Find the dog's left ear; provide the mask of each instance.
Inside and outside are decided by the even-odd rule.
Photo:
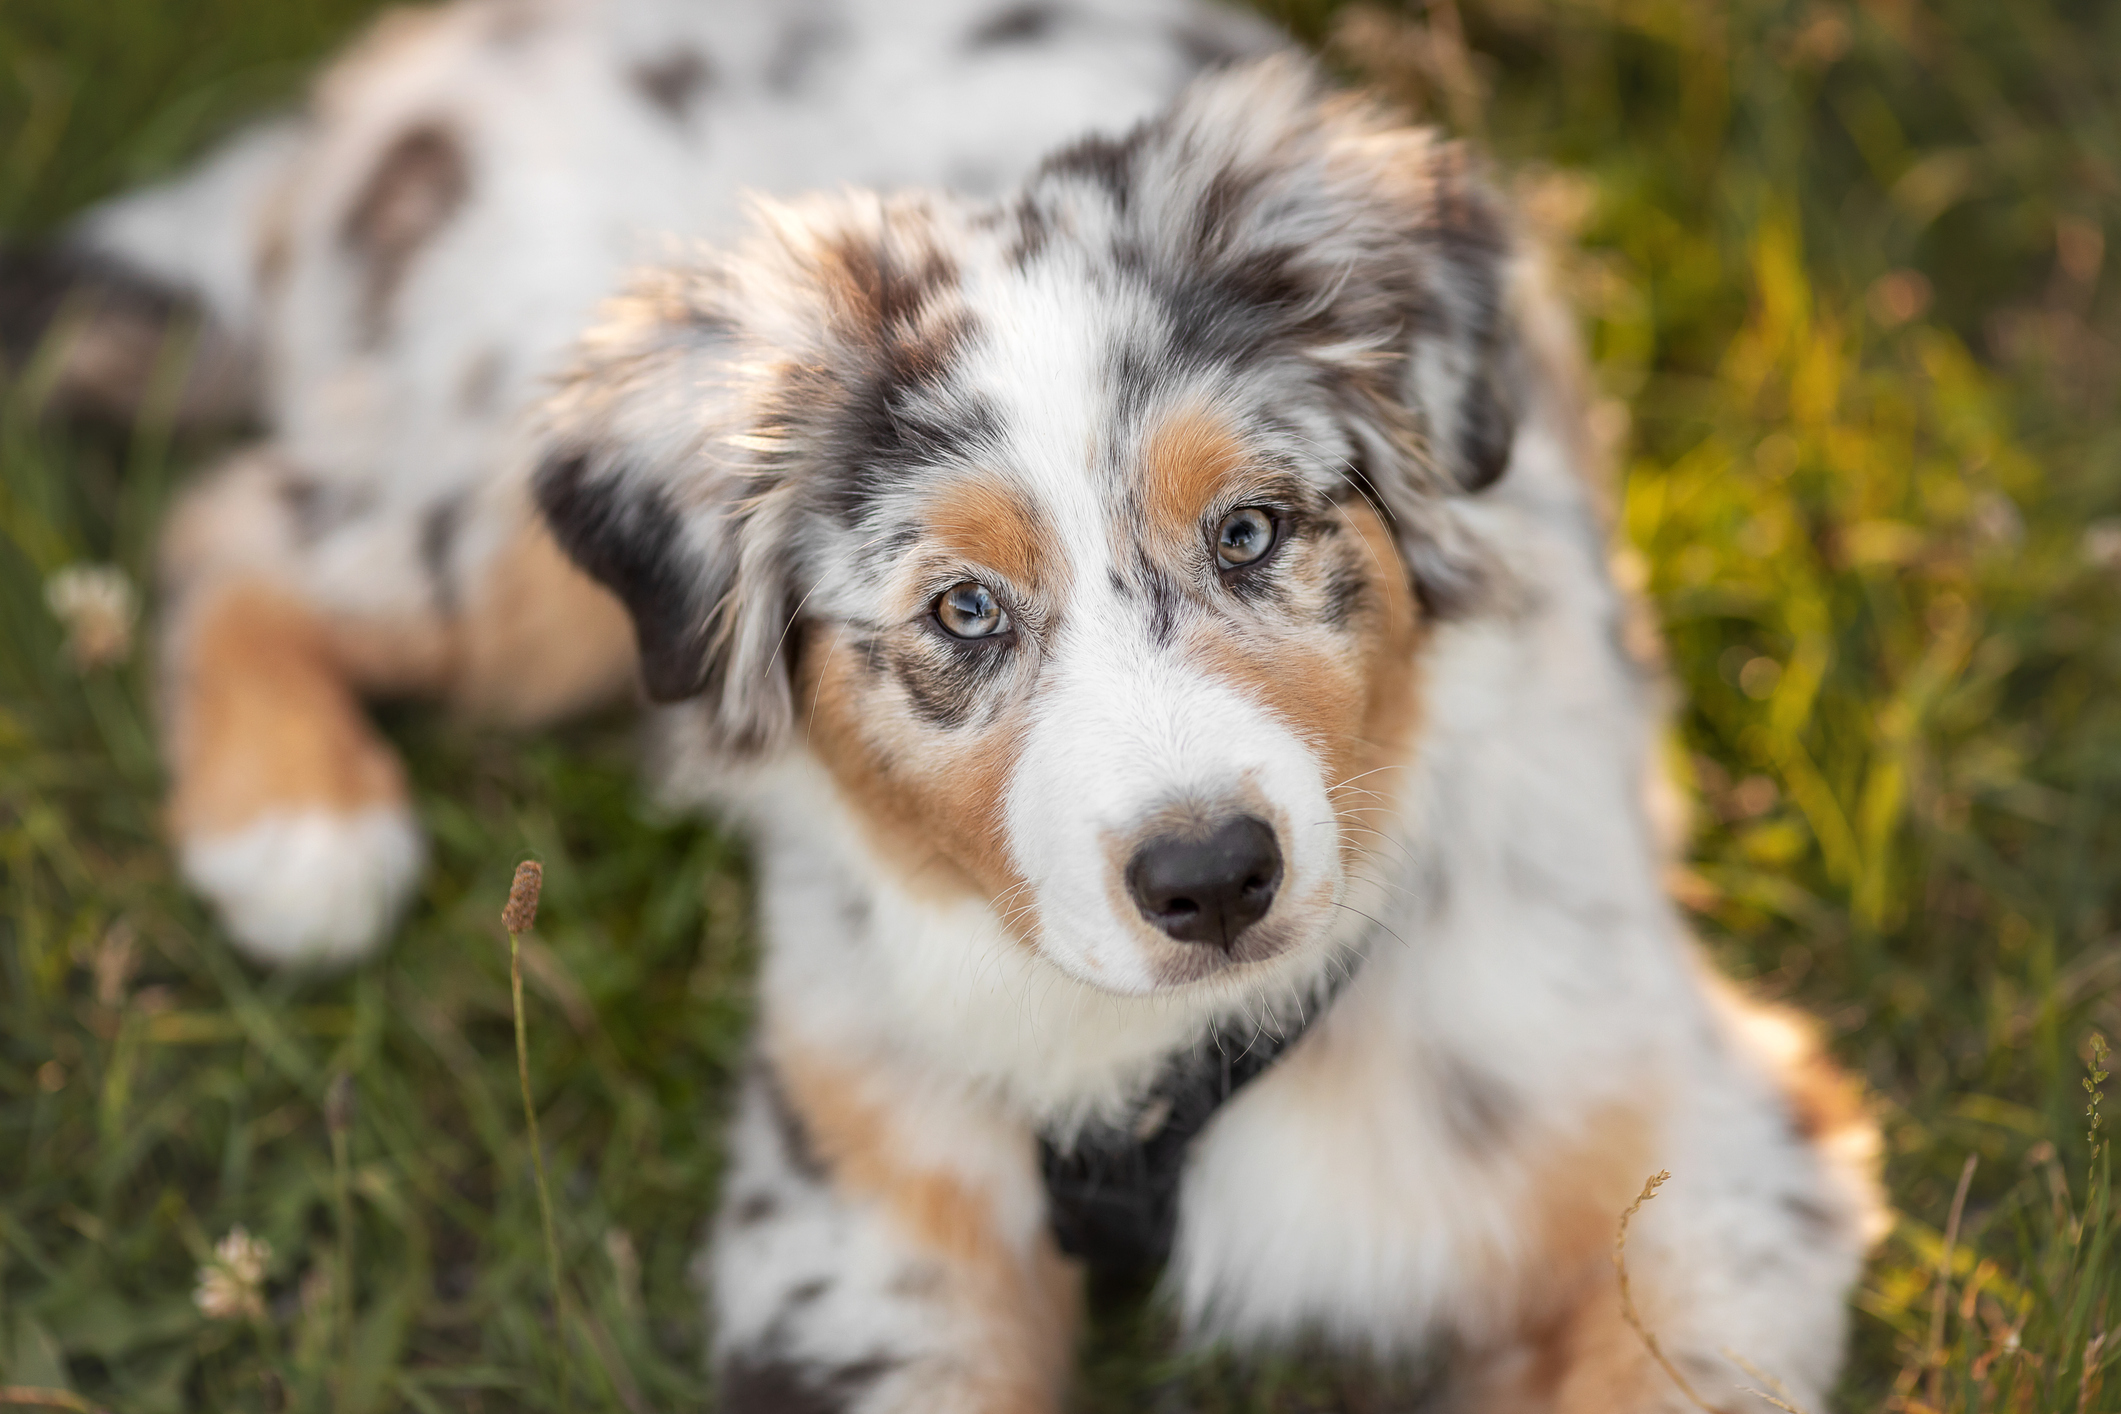
[[[1179,355],[1234,363],[1267,358],[1310,371],[1336,406],[1369,489],[1394,520],[1415,581],[1433,608],[1465,600],[1482,572],[1449,504],[1496,483],[1510,462],[1525,380],[1508,295],[1516,247],[1504,208],[1462,146],[1406,124],[1360,96],[1334,92],[1311,61],[1289,53],[1197,81],[1170,113],[1117,142],[1090,142],[1048,163],[1045,176],[1093,180],[1110,192],[1122,228],[1138,242],[1170,316]]]

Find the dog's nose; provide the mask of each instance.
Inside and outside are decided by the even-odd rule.
[[[1149,840],[1135,853],[1127,869],[1127,885],[1144,918],[1175,940],[1231,948],[1241,933],[1268,912],[1282,876],[1282,857],[1272,828],[1262,820],[1248,815],[1234,818],[1203,838],[1169,835]]]

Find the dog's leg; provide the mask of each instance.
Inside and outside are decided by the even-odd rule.
[[[187,879],[216,905],[237,942],[264,961],[348,961],[379,943],[412,888],[424,854],[401,765],[362,712],[356,688],[432,691],[442,685],[451,655],[449,627],[431,615],[329,612],[306,587],[302,513],[285,469],[263,451],[241,454],[186,495],[164,536],[161,707],[172,789],[167,818]]]
[[[770,1045],[746,1083],[711,1256],[721,1408],[728,1414],[771,1414],[795,1408],[825,1414],[1031,1414],[1057,1408],[1072,1352],[1078,1281],[1047,1233],[1032,1137],[963,1096],[813,1049]]]

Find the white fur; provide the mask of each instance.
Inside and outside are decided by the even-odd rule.
[[[256,960],[282,965],[344,966],[371,954],[389,934],[418,877],[425,858],[424,838],[407,810],[382,806],[346,813],[317,810],[267,813],[239,830],[187,839],[180,847],[183,875],[219,909],[233,939]]]

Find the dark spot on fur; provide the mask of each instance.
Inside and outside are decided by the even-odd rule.
[[[331,520],[327,514],[328,490],[323,484],[303,476],[287,476],[278,485],[279,497],[291,520],[295,540],[305,547],[313,544],[330,528]]]
[[[770,1192],[759,1192],[748,1195],[737,1201],[731,1212],[731,1222],[738,1227],[750,1227],[766,1221],[777,1215],[780,1209],[780,1201]]]
[[[891,669],[907,695],[909,705],[923,722],[938,729],[953,730],[973,719],[988,685],[1009,665],[1013,646],[1007,634],[997,639],[925,644],[917,649],[894,649],[889,656]]]
[[[706,59],[696,49],[679,48],[661,59],[637,63],[629,73],[630,82],[646,101],[675,123],[686,125],[695,100],[712,79],[712,71]]]
[[[1462,1061],[1445,1061],[1439,1079],[1443,1118],[1461,1145],[1476,1156],[1492,1153],[1501,1147],[1516,1124],[1519,1104],[1506,1087],[1491,1075]]]
[[[299,474],[288,474],[281,479],[277,488],[280,500],[290,519],[292,536],[299,547],[311,546],[372,507],[374,495],[365,489],[337,486]]]
[[[831,1282],[824,1279],[814,1279],[800,1284],[789,1291],[785,1304],[789,1308],[798,1308],[815,1303],[831,1288]]]
[[[1779,1196],[1780,1206],[1796,1220],[1806,1240],[1816,1245],[1826,1244],[1834,1237],[1837,1225],[1831,1213],[1813,1200],[1797,1193],[1785,1193]]]
[[[1178,584],[1158,567],[1144,559],[1138,579],[1146,591],[1148,614],[1147,628],[1152,642],[1159,648],[1168,648],[1175,639],[1178,614],[1184,598]]]
[[[458,608],[458,596],[452,564],[453,549],[466,510],[466,497],[461,493],[448,497],[430,507],[422,518],[419,537],[419,547],[421,562],[430,579],[433,603],[440,614],[450,615]]]
[[[719,1407],[723,1414],[845,1414],[877,1379],[896,1366],[893,1360],[874,1358],[835,1366],[800,1363],[776,1356],[739,1353],[726,1358],[718,1375]]]
[[[564,450],[548,458],[534,478],[533,494],[560,544],[581,568],[617,593],[633,616],[644,682],[652,699],[669,702],[696,695],[710,684],[705,642],[706,618],[679,553],[680,523],[677,509],[663,492],[617,472],[593,478],[589,453]]]
[[[1323,620],[1329,628],[1344,631],[1355,621],[1366,603],[1369,592],[1368,581],[1359,564],[1343,563],[1333,567],[1327,576],[1324,588],[1325,605]]]
[[[802,1118],[795,1110],[771,1065],[762,1059],[754,1062],[753,1074],[773,1120],[784,1158],[800,1176],[816,1184],[826,1181],[828,1172],[821,1158],[816,1152]]]
[[[1021,271],[1042,255],[1051,239],[1051,222],[1044,209],[1028,197],[1018,199],[1013,208],[1017,232],[1006,253],[1012,268]]]
[[[469,164],[459,139],[438,123],[425,123],[406,130],[386,149],[344,216],[340,229],[340,244],[364,266],[359,313],[359,335],[364,345],[373,349],[388,337],[392,303],[420,249],[449,222],[468,196],[470,184]]]
[[[822,423],[820,463],[834,470],[826,505],[849,524],[859,521],[879,497],[901,487],[910,471],[963,460],[999,439],[999,427],[991,403],[956,386],[959,357],[979,336],[971,314],[946,302],[958,279],[958,267],[941,248],[928,244],[909,256],[862,239],[849,238],[828,245],[817,275],[839,337],[850,353],[830,366],[792,363],[779,395],[781,421],[793,425]]]
[[[1086,137],[1047,158],[1039,169],[1038,177],[1071,177],[1088,181],[1106,193],[1117,213],[1124,216],[1130,208],[1135,164],[1152,129],[1144,124],[1119,140],[1098,134]]]
[[[1048,37],[1066,19],[1066,12],[1056,4],[1032,2],[1013,5],[994,14],[974,28],[967,38],[966,49],[976,52],[989,49],[1034,43]]]

